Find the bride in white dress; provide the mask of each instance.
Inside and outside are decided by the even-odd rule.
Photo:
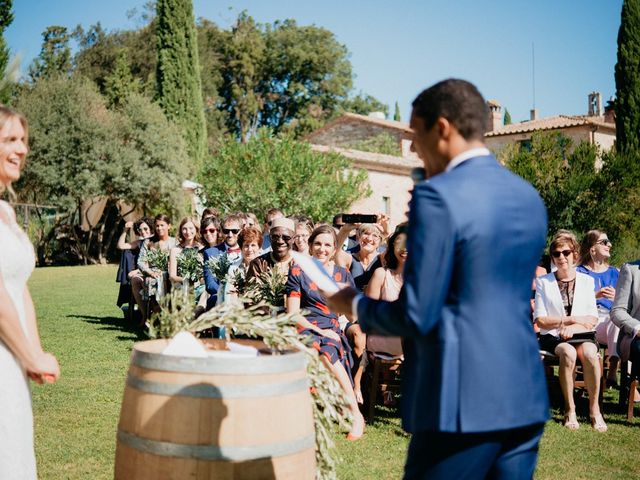
[[[43,352],[37,329],[33,304],[26,284],[35,264],[33,248],[27,236],[17,225],[13,209],[4,201],[0,201],[0,479],[37,479],[33,437],[33,421],[28,377],[39,383],[53,383],[60,375],[58,364],[53,355]],[[11,189],[11,183],[19,179],[27,152],[27,122],[21,114],[0,105],[0,193]]]

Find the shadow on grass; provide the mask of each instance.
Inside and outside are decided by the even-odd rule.
[[[116,337],[117,340],[124,341],[137,340],[135,341],[147,340],[148,336],[144,333],[142,328],[135,323],[121,317],[107,316],[103,317],[87,315],[70,314],[65,317],[70,318],[74,318],[81,319],[90,324],[99,325],[99,330],[107,330],[124,332],[130,335],[125,336],[121,335]]]

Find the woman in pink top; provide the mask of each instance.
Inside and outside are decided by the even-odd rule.
[[[384,267],[380,267],[375,270],[364,292],[369,298],[393,301],[398,298],[403,282],[403,270],[407,259],[406,238],[406,224],[401,224],[396,229],[394,233],[388,238],[387,249],[384,255]],[[390,337],[375,335],[368,335],[366,339],[366,348],[367,352],[379,353],[400,358],[403,354],[401,341],[399,337]],[[362,398],[360,385],[363,372],[366,365],[366,356],[365,354],[354,377],[356,395],[359,400]]]

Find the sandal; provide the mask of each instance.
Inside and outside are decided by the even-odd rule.
[[[593,429],[597,431],[598,432],[602,433],[607,432],[608,428],[601,414],[596,415],[598,416],[591,416],[591,422]]]
[[[577,420],[577,417],[575,412],[569,412],[571,413],[566,413],[564,416],[563,426],[568,429],[571,430],[578,430],[579,428],[579,424]]]

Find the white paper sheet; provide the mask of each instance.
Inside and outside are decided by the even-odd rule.
[[[313,282],[317,285],[319,289],[328,293],[336,293],[341,289],[334,280],[310,257],[295,251],[289,251],[294,260],[311,280]]]

